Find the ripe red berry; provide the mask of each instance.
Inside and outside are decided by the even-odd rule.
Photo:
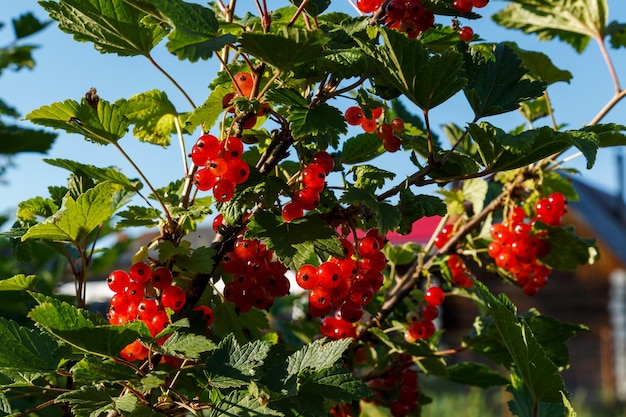
[[[365,132],[370,133],[371,133],[375,132],[377,127],[377,123],[375,119],[369,119],[363,118],[361,121],[361,126]]]
[[[220,150],[222,154],[224,159],[229,160],[239,158],[242,156],[244,148],[243,142],[238,138],[234,136],[230,136],[224,140],[220,144]]]
[[[208,159],[215,157],[218,153],[219,149],[219,140],[214,136],[209,134],[205,134],[200,136],[192,148],[191,153],[192,162],[197,166],[204,166]]]
[[[150,266],[144,262],[137,262],[130,266],[129,274],[131,281],[140,283],[144,283],[148,282],[151,278],[152,274],[152,270]]]
[[[319,204],[320,200],[320,194],[318,190],[311,188],[305,188],[295,192],[292,199],[293,202],[298,204],[305,210],[312,210],[317,208]]]
[[[227,171],[228,167],[228,162],[223,158],[217,155],[216,157],[209,159],[206,166],[212,174],[216,177],[220,177]]]
[[[383,139],[383,146],[387,152],[393,153],[401,149],[402,143],[402,139],[395,135],[391,135],[391,136]]]
[[[465,14],[471,12],[474,5],[473,4],[473,0],[454,0],[452,4],[452,7],[459,11],[460,13]]]
[[[238,85],[239,89],[244,96],[249,97],[252,91],[254,85],[254,81],[253,77],[250,73],[246,72],[238,72],[233,78],[233,88],[238,91],[237,88]]]
[[[110,273],[106,281],[108,286],[113,292],[118,293],[122,293],[130,281],[130,276],[126,271],[122,270],[115,270]]]
[[[293,201],[288,203],[283,206],[281,214],[284,221],[289,222],[295,219],[302,218],[304,215],[304,210],[302,206],[298,203]]]
[[[399,20],[403,18],[406,12],[406,8],[404,0],[392,0],[386,5],[385,12],[388,18],[392,20]]]
[[[217,179],[215,175],[207,168],[203,167],[203,168],[198,169],[194,175],[194,183],[200,191],[207,191],[213,188]]]
[[[381,6],[382,2],[382,0],[356,0],[356,3],[357,7],[361,12],[366,13],[371,13],[375,11]]]
[[[335,165],[334,161],[332,157],[328,152],[324,151],[317,151],[312,157],[310,163],[316,164],[321,166],[324,170],[327,176],[333,169]]]
[[[215,199],[220,202],[224,202],[228,201],[233,197],[235,188],[235,184],[225,179],[220,179],[214,184],[213,189],[213,194]]]
[[[325,184],[326,174],[324,170],[320,165],[311,163],[304,168],[302,172],[302,183],[304,188],[308,188],[320,191],[324,188]]]
[[[357,251],[361,257],[368,258],[374,256],[374,254],[382,249],[378,239],[372,236],[366,236],[358,241],[357,246]]]
[[[335,263],[330,261],[326,261],[321,263],[317,269],[317,273],[318,285],[328,289],[335,288],[341,285],[342,272],[340,267]]]
[[[443,303],[445,296],[444,291],[440,287],[434,286],[429,287],[424,294],[424,298],[427,304],[435,306],[441,305]]]
[[[180,311],[184,307],[186,300],[186,294],[184,290],[177,286],[173,285],[164,289],[161,294],[161,305],[165,308],[169,308],[175,311]]]
[[[392,130],[397,133],[404,131],[405,127],[405,124],[403,119],[399,117],[395,117],[397,118],[392,119],[390,123]]]
[[[362,109],[357,106],[352,106],[347,108],[344,114],[344,117],[349,125],[356,126],[360,125],[363,118],[364,118]]]
[[[169,268],[163,267],[157,267],[153,271],[151,280],[153,287],[157,289],[162,290],[172,285],[173,277],[172,273]]]
[[[222,178],[231,182],[235,184],[241,184],[245,182],[249,177],[250,173],[250,168],[247,162],[242,159],[232,159],[227,162],[228,166],[226,171],[222,177]]]
[[[489,2],[489,0],[473,0],[473,6],[477,8],[482,8],[486,6]]]
[[[466,43],[471,41],[473,39],[474,33],[472,28],[468,26],[463,26],[462,28],[458,30],[457,34],[459,39]]]

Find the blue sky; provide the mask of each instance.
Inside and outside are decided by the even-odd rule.
[[[102,98],[112,101],[156,88],[164,91],[180,112],[190,111],[189,104],[173,86],[142,57],[120,57],[110,54],[99,54],[90,43],[79,43],[52,24],[41,33],[25,40],[40,47],[33,53],[37,64],[35,70],[5,71],[0,77],[0,97],[23,115],[39,107],[68,99],[79,100],[89,88],[95,87]],[[575,77],[570,84],[561,83],[553,85],[549,90],[558,122],[575,129],[590,121],[613,94],[613,86],[597,47],[592,43],[581,56],[563,42],[540,42],[534,37],[503,29],[494,24],[487,16],[503,7],[504,2],[492,1],[483,11],[486,18],[470,23],[476,33],[488,41],[514,40],[524,49],[545,52],[559,68],[570,70]],[[12,214],[18,202],[39,195],[47,196],[47,185],[65,185],[68,171],[45,164],[40,154],[24,154],[15,158],[16,168],[11,169],[6,177],[8,184],[0,186],[0,214]],[[184,174],[179,148],[175,144],[167,149],[140,143],[130,134],[120,142],[156,187],[163,186]],[[119,166],[130,178],[138,176],[113,147],[101,146],[86,142],[81,136],[61,133],[46,157],[72,159],[98,166]],[[202,103],[210,91],[206,88],[214,76],[217,65],[214,60],[193,63],[176,60],[161,43],[155,50],[154,59],[174,76],[197,104]],[[615,154],[621,150],[609,149],[600,152],[596,166],[588,172],[581,157],[566,165],[579,169],[588,181],[608,191],[616,191]],[[0,32],[0,45],[5,46],[12,41],[11,19],[30,11],[43,20],[47,18],[45,11],[33,0],[4,0],[0,17],[5,26]],[[434,110],[432,116],[436,127],[451,121],[463,126],[471,117],[471,111],[461,94],[449,103]],[[381,168],[396,170],[400,178],[408,173],[409,163],[399,165],[398,160],[405,157],[397,153],[380,160]],[[622,0],[609,0],[609,20],[626,21],[626,3]],[[610,50],[622,82],[626,86],[626,49]],[[487,120],[503,128],[510,128],[523,123],[522,117],[514,113]],[[612,111],[604,121],[626,124],[625,103]],[[334,0],[332,9],[357,14],[346,0]],[[254,5],[253,0],[245,0],[238,4]],[[438,18],[438,22],[449,24],[449,18]],[[188,150],[195,139],[187,136]],[[282,0],[271,0],[271,4],[287,4]]]

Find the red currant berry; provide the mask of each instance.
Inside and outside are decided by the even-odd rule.
[[[371,133],[375,132],[377,127],[377,123],[375,119],[369,119],[363,118],[361,121],[361,126],[365,132],[370,133]]]
[[[395,117],[397,118],[392,119],[390,123],[392,130],[397,133],[402,132],[405,130],[405,124],[403,119],[399,117]]]
[[[333,159],[331,155],[325,151],[317,151],[312,157],[310,163],[320,165],[324,170],[327,176],[334,168],[335,164]]]
[[[158,267],[153,271],[151,279],[153,287],[157,289],[162,290],[172,285],[173,277],[172,272],[168,268],[160,266],[162,267]]]
[[[130,281],[130,276],[126,271],[122,270],[116,270],[111,272],[108,277],[106,281],[108,286],[113,292],[118,293],[122,293]]]
[[[309,290],[315,288],[318,284],[317,273],[317,269],[314,265],[308,264],[304,264],[297,270],[296,275],[296,281],[299,286],[305,290]]]
[[[318,190],[311,188],[305,188],[295,192],[292,199],[293,202],[298,204],[305,210],[313,210],[317,208],[320,202],[320,194]]]
[[[253,77],[250,73],[246,72],[238,72],[233,78],[233,88],[242,94],[247,97],[250,97],[250,95],[254,86],[254,81]],[[240,88],[237,90],[237,85]]]
[[[245,182],[249,177],[250,173],[250,169],[248,163],[241,159],[232,159],[228,161],[228,167],[222,178],[231,182],[235,184],[241,184]]]
[[[359,240],[357,244],[357,251],[361,257],[368,258],[374,256],[374,254],[382,249],[378,239],[372,236],[366,236]]]
[[[473,39],[474,33],[472,28],[468,26],[463,26],[457,33],[459,39],[466,43],[471,41]]]
[[[387,5],[385,9],[386,14],[389,19],[394,20],[399,20],[403,18],[406,12],[406,8],[404,0],[391,0]]]
[[[371,13],[375,11],[381,6],[382,2],[382,0],[356,0],[356,5],[359,10],[363,13]]]
[[[208,160],[206,166],[212,174],[216,177],[220,177],[225,174],[228,168],[228,162],[222,157],[217,156]]]
[[[352,106],[347,108],[344,114],[344,117],[349,125],[356,126],[360,125],[361,121],[364,117],[363,112],[361,108],[357,106]]]
[[[240,259],[243,260],[249,260],[256,256],[258,252],[259,248],[259,241],[251,239],[237,238],[234,243],[233,253]]]
[[[325,184],[326,174],[324,170],[320,165],[311,163],[307,165],[302,172],[302,183],[304,188],[308,188],[320,191],[324,188]]]
[[[424,294],[424,297],[427,304],[435,306],[441,305],[443,303],[445,296],[444,291],[439,287],[433,286],[428,288]]]
[[[326,261],[321,263],[317,269],[317,273],[318,285],[328,289],[335,288],[341,285],[342,279],[342,271],[340,267],[335,263],[330,261]]]
[[[284,221],[289,222],[295,219],[302,218],[304,215],[304,210],[300,204],[292,201],[288,203],[283,206],[281,214]]]
[[[435,320],[438,316],[439,314],[439,310],[437,306],[429,304],[427,304],[422,307],[421,314],[422,312],[422,317],[424,320],[431,321]]]
[[[459,11],[460,13],[465,14],[471,12],[473,7],[473,0],[454,0],[452,4],[452,7]]]
[[[489,2],[489,0],[473,0],[473,6],[477,8],[482,8],[486,6]]]
[[[209,134],[205,134],[200,137],[193,146],[191,153],[192,162],[197,166],[203,166],[206,164],[207,160],[217,155],[219,148],[219,140],[214,136]]]
[[[186,300],[186,295],[185,291],[181,288],[173,285],[164,289],[161,294],[161,305],[165,308],[169,308],[175,311],[180,311],[184,307]]]
[[[219,232],[221,227],[224,225],[224,221],[223,214],[221,213],[219,213],[214,219],[212,223],[212,228],[215,233],[217,233]]]
[[[137,262],[130,266],[129,274],[131,281],[140,283],[144,283],[148,282],[151,278],[152,274],[152,269],[147,263],[143,262]]]
[[[207,168],[202,168],[198,169],[194,175],[194,182],[197,188],[201,191],[206,191],[212,189],[217,179],[213,173]]]
[[[228,201],[233,197],[235,188],[235,184],[225,179],[220,179],[214,184],[213,189],[213,194],[216,200],[220,202],[224,202]]]
[[[229,160],[239,158],[242,156],[244,148],[243,142],[238,138],[234,136],[230,136],[220,143],[220,150],[222,153],[224,159],[228,161]]]
[[[401,149],[402,145],[402,141],[401,138],[395,135],[391,135],[391,136],[383,139],[383,146],[387,152],[393,153],[396,152]]]

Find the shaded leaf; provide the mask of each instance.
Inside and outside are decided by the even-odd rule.
[[[18,16],[20,17],[16,19],[12,19],[12,23],[16,39],[21,39],[36,33],[47,27],[50,21],[45,22],[41,21],[35,16],[30,12]]]
[[[509,381],[501,375],[501,374],[485,365],[477,363],[460,363],[456,364],[453,364],[448,367],[448,377],[452,381],[466,385],[471,385],[486,388],[493,386],[499,386],[506,385]]]
[[[329,340],[325,338],[320,338],[304,346],[300,349],[289,356],[287,371],[288,378],[295,376],[304,371],[318,371],[332,367],[341,357],[352,341],[352,339],[348,338],[337,340]]]
[[[325,103],[321,103],[311,108],[307,107],[291,107],[289,111],[289,119],[293,137],[296,139],[302,138],[310,135],[315,136],[326,134],[335,135],[347,133],[347,125],[344,117],[340,110]]]
[[[342,253],[341,245],[336,238],[336,232],[329,227],[319,216],[308,216],[289,222],[285,222],[280,218],[268,212],[256,212],[248,226],[247,237],[266,240],[267,248],[273,250],[275,254],[286,266],[295,270],[309,259],[314,253],[316,248],[332,253],[338,254]]]
[[[491,56],[487,59],[480,53],[476,52],[472,53],[472,63],[468,62],[468,83],[463,90],[475,114],[476,119],[516,110],[521,102],[541,96],[545,87],[544,83],[523,78],[529,71],[522,66],[522,61],[512,48],[502,43],[496,45]]]
[[[478,293],[485,303],[493,319],[494,324],[504,345],[510,354],[515,368],[520,375],[535,401],[557,402],[561,401],[561,393],[566,388],[556,366],[548,357],[543,348],[538,342],[527,323],[516,316],[509,301],[501,297],[495,298],[481,282],[475,282]]]
[[[421,42],[415,42],[402,33],[396,30],[380,28],[380,32],[384,45],[378,47],[355,38],[366,54],[373,58],[373,62],[378,68],[381,74],[385,74],[389,81],[411,101],[425,111],[433,108],[444,102],[464,87],[467,81],[462,75],[462,58],[459,53],[449,50],[440,54],[435,54],[426,49]]]
[[[315,31],[283,26],[279,32],[275,34],[264,34],[256,32],[243,33],[240,40],[242,50],[256,57],[281,71],[284,71],[296,65],[311,61],[323,56],[325,53],[322,47],[327,41],[321,31]]]
[[[597,260],[599,253],[595,239],[585,239],[577,235],[572,227],[560,227],[548,226],[541,222],[537,222],[534,227],[535,229],[548,231],[549,240],[551,251],[546,255],[540,261],[555,269],[563,271],[576,271],[580,265],[592,264]]]
[[[11,155],[23,152],[31,152],[46,153],[51,147],[57,135],[53,133],[34,129],[30,129],[15,125],[6,125],[0,121],[0,154]]]
[[[342,164],[355,164],[369,161],[383,154],[385,150],[382,142],[378,136],[374,134],[363,133],[351,138],[344,142],[341,154],[341,160]]]
[[[543,53],[535,51],[529,51],[519,48],[516,43],[507,42],[506,45],[512,48],[518,56],[522,59],[523,65],[528,71],[528,76],[536,80],[542,81],[549,85],[558,82],[565,82],[569,83],[573,77],[570,71],[566,70],[562,70],[555,66],[549,56]]]
[[[80,172],[87,175],[96,180],[105,181],[122,186],[126,191],[136,191],[141,188],[141,184],[126,177],[119,169],[113,168],[101,168],[91,165],[70,160],[57,158],[55,159],[44,158],[43,161],[51,165],[63,168],[71,172]]]
[[[284,414],[265,405],[261,405],[260,401],[243,391],[236,390],[230,393],[216,404],[209,415],[211,417],[231,417],[235,416],[240,417],[279,416],[283,416]]]
[[[0,346],[0,369],[7,370],[13,370],[23,372],[40,372],[47,373],[56,371],[64,352],[59,350],[59,346],[56,340],[48,334],[20,326],[16,323],[0,317],[0,337],[3,342]]]
[[[270,350],[271,344],[261,340],[255,340],[242,345],[238,343],[235,337],[231,334],[221,341],[218,347],[211,354],[206,363],[205,375],[207,376],[210,385],[221,388],[242,386],[248,384],[257,372],[257,368],[262,366]]]
[[[214,317],[213,330],[216,335],[223,338],[232,333],[240,344],[251,340],[258,339],[261,335],[261,330],[269,328],[268,318],[265,312],[259,310],[254,308],[245,313],[237,312],[233,303],[219,300],[213,307]]]
[[[158,209],[150,207],[134,206],[129,206],[123,211],[117,213],[117,216],[123,218],[115,224],[115,229],[121,229],[129,227],[154,227],[158,225],[161,218],[161,213]]]
[[[110,359],[91,355],[87,355],[74,365],[71,370],[73,374],[74,381],[81,385],[87,385],[97,383],[124,381],[135,380],[137,376],[132,368]]]
[[[56,398],[55,403],[66,403],[70,404],[73,414],[77,417],[97,417],[109,410],[115,409],[115,403],[113,399],[104,389],[93,386],[84,386],[79,389],[63,393]]]

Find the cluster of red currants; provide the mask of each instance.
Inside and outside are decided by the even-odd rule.
[[[287,268],[279,261],[273,259],[273,252],[267,249],[266,245],[255,239],[247,239],[239,237],[235,240],[233,250],[224,254],[221,265],[225,272],[232,275],[232,281],[226,283],[223,291],[224,299],[233,303],[239,312],[249,312],[253,306],[259,309],[268,309],[273,305],[275,297],[280,297],[289,294],[290,288],[290,282],[285,275]]]
[[[382,140],[385,150],[389,152],[396,152],[401,148],[402,142],[401,138],[395,134],[404,131],[405,127],[404,120],[399,117],[393,119],[389,124],[383,121],[379,124],[377,120],[382,114],[384,108],[380,107],[370,109],[372,116],[371,120],[366,117],[361,107],[357,106],[352,106],[347,108],[344,113],[344,117],[349,125],[354,126],[361,126],[365,132],[370,133],[376,132],[377,136]]]
[[[384,12],[386,17],[385,24],[404,33],[406,33],[408,37],[413,38],[417,37],[420,33],[429,29],[434,25],[435,17],[433,12],[425,9],[421,1],[417,0],[393,0],[386,2],[383,0],[357,0],[356,4],[358,9],[364,13],[368,13],[377,12],[381,7],[385,7]]]
[[[296,271],[296,281],[300,287],[308,291],[308,308],[311,315],[318,317],[326,316],[336,309],[335,315],[327,317],[322,321],[321,330],[324,335],[336,339],[355,336],[354,323],[358,322],[363,316],[363,307],[369,303],[383,284],[384,278],[382,272],[387,264],[386,256],[380,251],[385,244],[384,237],[380,236],[377,229],[370,229],[366,234],[354,244],[342,237],[340,241],[344,249],[344,258],[333,257],[317,266],[310,264],[303,265]]]
[[[417,410],[419,403],[419,380],[417,371],[413,367],[412,358],[409,356],[400,358],[398,363],[389,368],[389,373],[382,377],[370,380],[368,384],[375,398],[374,402],[383,402],[388,403],[392,417],[403,417]]]
[[[404,332],[404,338],[407,343],[413,343],[418,340],[430,338],[434,333],[436,329],[434,321],[439,315],[439,307],[443,302],[445,298],[444,290],[437,286],[431,286],[424,292],[424,299],[425,303],[420,312],[421,314],[414,312],[407,314],[408,329]]]
[[[161,266],[154,268],[144,262],[136,262],[130,267],[128,272],[124,270],[116,270],[110,273],[107,279],[108,286],[115,294],[111,297],[109,310],[107,316],[110,324],[121,325],[132,320],[141,320],[148,328],[154,337],[170,324],[170,320],[167,310],[179,311],[185,306],[186,294],[183,289],[173,284],[173,278],[172,273],[168,268]],[[137,340],[124,348],[120,353],[121,357],[130,361],[147,359],[148,349]],[[159,340],[160,343],[165,340]]]
[[[232,101],[235,97],[242,97],[251,98],[255,84],[253,75],[248,72],[242,71],[237,73],[233,77],[232,85],[234,90],[227,94],[222,98],[222,108],[226,110],[229,113],[237,113]],[[255,113],[248,113],[242,121],[243,122],[242,127],[245,129],[252,129],[256,124],[258,117],[267,115],[271,109],[268,103],[261,103],[261,108]]]
[[[486,6],[489,2],[489,0],[454,0],[451,6],[463,14],[470,13],[474,7],[478,8],[482,8]],[[454,28],[456,28],[459,39],[465,42],[470,42],[474,36],[474,32],[472,28],[468,26],[462,26],[462,27],[458,25],[458,20],[455,20]]]
[[[243,142],[235,136],[230,136],[222,141],[210,134],[201,135],[191,149],[191,157],[194,164],[199,167],[194,176],[194,182],[197,188],[202,191],[212,190],[215,199],[220,202],[227,202],[233,197],[236,185],[243,183],[248,179],[250,172],[249,164],[241,158],[244,149]]]
[[[334,168],[334,161],[331,155],[324,151],[318,151],[312,157],[310,163],[305,166],[301,173],[301,182],[302,188],[294,192],[291,201],[284,205],[282,211],[282,216],[284,220],[288,222],[295,219],[303,217],[305,210],[312,210],[318,207],[320,200],[320,194],[323,190],[325,186],[326,177]]]
[[[494,259],[497,266],[509,272],[523,289],[524,293],[528,295],[533,295],[546,284],[551,268],[541,263],[537,259],[546,256],[550,250],[550,245],[545,233],[533,233],[532,229],[535,222],[540,221],[551,226],[561,226],[562,217],[566,211],[566,201],[563,193],[555,192],[537,202],[535,206],[535,216],[528,219],[524,210],[520,207],[514,207],[506,222],[493,224],[490,230],[490,234],[494,240],[488,245],[488,255]]]
[[[455,254],[453,254],[448,257],[447,264],[450,271],[453,285],[464,288],[468,288],[473,286],[473,282],[471,278],[473,274],[469,270],[466,266],[462,258]],[[441,250],[448,242],[453,234],[455,229],[454,225],[448,224],[443,227],[435,237],[433,243],[436,248]]]

